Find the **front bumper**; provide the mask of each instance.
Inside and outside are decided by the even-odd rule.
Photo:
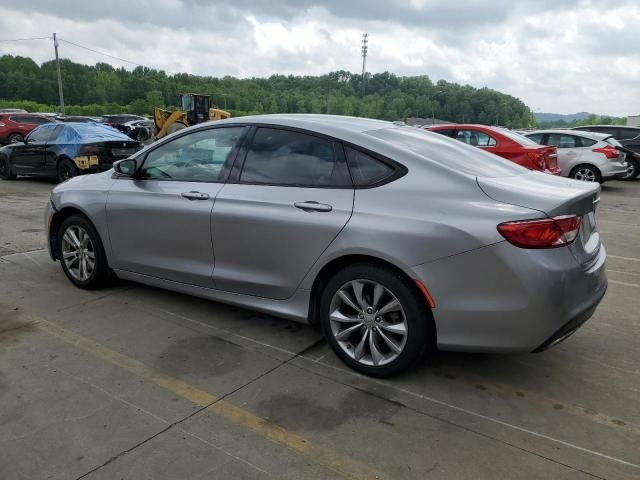
[[[52,200],[50,199],[47,203],[44,214],[44,223],[46,235],[47,245],[48,252],[52,260],[56,260],[54,253],[52,249],[51,234],[51,229],[54,213],[55,215],[56,210]]]
[[[506,242],[501,242],[483,248],[412,268],[414,273],[428,288],[436,303],[433,313],[436,325],[438,348],[445,350],[505,352],[532,352],[548,346],[574,327],[580,326],[592,315],[608,287],[605,269],[606,250],[601,246],[596,258],[586,267],[580,266],[568,247],[543,250],[520,249]]]

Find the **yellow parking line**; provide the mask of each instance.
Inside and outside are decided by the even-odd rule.
[[[609,279],[608,282],[612,284],[620,285],[625,286],[636,288],[640,288],[640,284],[637,284],[625,282],[614,280]]]
[[[38,327],[45,332],[98,358],[123,369],[145,380],[155,384],[200,406],[207,406],[208,410],[239,426],[252,431],[273,442],[283,446],[292,451],[305,456],[311,461],[332,471],[344,478],[358,480],[363,479],[384,478],[382,474],[364,464],[345,455],[315,444],[309,440],[272,423],[265,419],[223,400],[210,393],[181,380],[155,371],[137,360],[115,351],[95,341],[43,319],[38,319]]]

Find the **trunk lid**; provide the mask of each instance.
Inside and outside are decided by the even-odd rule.
[[[129,141],[120,141],[107,141],[96,145],[99,149],[99,155],[101,163],[109,165],[116,161],[129,157],[142,148],[141,144],[138,142],[133,140]]]
[[[599,199],[600,185],[595,183],[582,182],[532,171],[521,175],[504,177],[476,177],[477,182],[481,190],[489,197],[500,202],[523,207],[539,211],[542,217],[553,217],[565,215],[578,215],[582,217],[582,221],[579,234],[575,241],[568,247],[576,259],[584,268],[588,268],[598,256],[601,243],[595,220],[595,212]]]

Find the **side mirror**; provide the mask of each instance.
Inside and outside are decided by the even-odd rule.
[[[117,174],[124,177],[133,177],[137,170],[137,163],[135,159],[125,159],[114,163],[114,169]]]

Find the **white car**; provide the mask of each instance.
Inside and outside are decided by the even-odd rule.
[[[577,180],[602,183],[608,180],[624,178],[627,172],[626,154],[616,148],[622,145],[612,136],[608,134],[570,130],[549,129],[523,133],[526,137],[542,145],[557,146],[557,162],[563,176],[572,178]]]

